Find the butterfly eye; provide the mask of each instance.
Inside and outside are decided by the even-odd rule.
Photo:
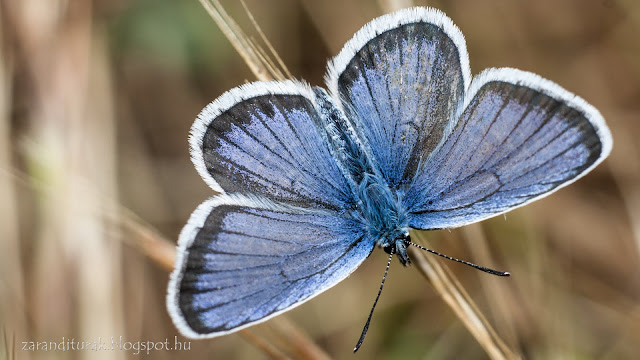
[[[393,254],[395,251],[395,243],[389,243],[391,244],[382,247],[383,250],[388,254]]]

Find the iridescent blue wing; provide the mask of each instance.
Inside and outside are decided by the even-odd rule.
[[[352,273],[372,251],[375,242],[365,238],[366,231],[360,223],[337,215],[334,211],[305,209],[276,203],[260,197],[222,194],[203,203],[193,214],[180,235],[176,270],[172,273],[167,300],[170,315],[181,333],[191,338],[219,336],[264,321],[305,301],[336,284]]]
[[[398,188],[412,179],[422,158],[426,158],[449,130],[455,126],[455,115],[470,80],[467,49],[462,34],[446,15],[435,9],[413,8],[380,17],[365,25],[345,46],[335,59],[330,63],[327,76],[327,83],[332,96],[339,102],[368,153],[391,188]]]
[[[280,82],[255,82],[232,89],[207,106],[198,116],[192,127],[190,141],[192,161],[202,177],[214,190],[221,192],[263,195],[271,199],[308,206],[338,210],[346,207],[353,202],[353,196],[348,184],[330,152],[319,114],[316,109],[313,91],[306,84],[290,81]]]
[[[556,85],[533,74],[513,69],[489,69],[475,78],[469,90],[464,109],[455,129],[421,165],[420,170],[403,201],[410,214],[410,227],[422,229],[433,229],[457,227],[497,215],[540,198],[576,180],[601,162],[610,152],[612,145],[611,135],[599,112],[583,100]]]

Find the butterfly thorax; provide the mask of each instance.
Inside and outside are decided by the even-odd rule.
[[[406,214],[401,205],[399,192],[392,190],[384,179],[372,164],[346,117],[322,88],[314,88],[318,107],[321,111],[321,116],[323,121],[320,125],[324,128],[333,154],[337,160],[343,172],[351,184],[353,192],[356,196],[356,200],[354,216],[360,219],[365,226],[370,239],[375,239],[377,245],[389,253],[393,252],[404,265],[408,264],[409,260],[406,250],[406,245],[408,238],[408,227]]]
[[[380,177],[366,172],[358,186],[359,209],[367,226],[370,237],[376,240],[377,245],[381,247],[388,253],[392,253],[397,255],[402,264],[406,265],[410,262],[406,250],[406,246],[408,239],[408,229],[406,213],[400,205],[398,197],[386,184],[382,182]]]

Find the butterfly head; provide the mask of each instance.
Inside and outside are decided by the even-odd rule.
[[[381,245],[384,251],[390,254],[395,254],[401,263],[406,266],[410,264],[410,259],[407,252],[407,247],[410,243],[411,239],[408,232],[404,232],[397,237]]]

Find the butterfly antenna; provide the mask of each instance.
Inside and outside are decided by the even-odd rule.
[[[423,250],[450,260],[451,260],[470,266],[474,268],[493,275],[502,276],[510,276],[510,272],[505,272],[499,271],[485,267],[466,261],[455,258],[449,256],[427,248],[409,241],[409,244],[414,246]]]
[[[382,279],[379,291],[374,302],[367,320],[360,337],[353,351],[355,353],[361,346],[367,333],[373,313],[379,299],[386,279],[390,266],[391,261],[394,254],[393,248],[390,252],[388,261],[385,272]]]

